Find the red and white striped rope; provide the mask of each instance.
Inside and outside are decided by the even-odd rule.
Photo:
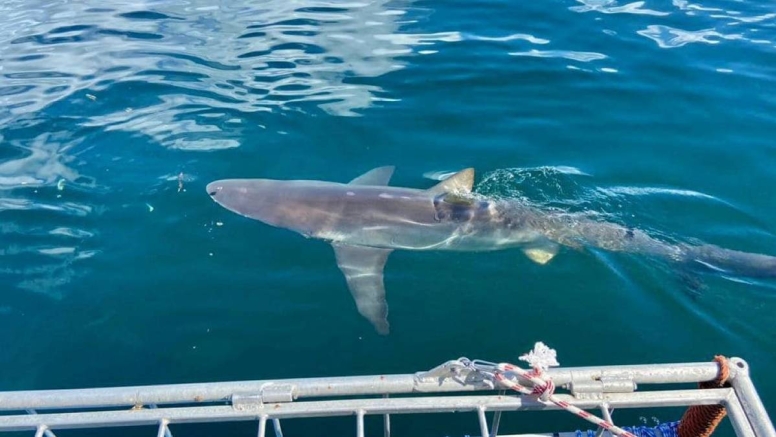
[[[601,427],[607,430],[614,435],[628,437],[636,437],[635,435],[613,424],[558,398],[554,394],[555,386],[551,379],[543,376],[543,372],[541,368],[536,368],[532,371],[528,371],[507,363],[501,363],[496,366],[497,370],[494,374],[495,380],[510,389],[527,395],[538,394],[540,402],[547,403],[551,403]],[[521,385],[505,377],[504,372],[512,372],[527,380],[531,381],[534,385],[533,389]]]

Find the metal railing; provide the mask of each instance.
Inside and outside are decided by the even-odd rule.
[[[474,371],[462,369],[458,360],[452,360],[429,371],[412,374],[334,377],[85,389],[0,392],[0,431],[33,431],[36,437],[52,437],[58,429],[155,425],[158,437],[171,436],[169,424],[239,421],[257,421],[259,437],[265,437],[268,421],[273,424],[275,436],[282,437],[281,419],[339,416],[355,416],[357,437],[364,437],[364,416],[381,414],[384,419],[384,436],[390,437],[390,416],[398,414],[451,412],[474,412],[478,418],[482,436],[497,436],[502,412],[512,411],[556,409],[534,397],[506,393]],[[566,402],[587,410],[600,410],[604,418],[611,421],[611,409],[684,406],[720,404],[725,406],[734,430],[739,437],[776,437],[773,425],[751,381],[747,362],[733,357],[729,363],[731,388],[697,389],[697,382],[715,380],[720,370],[716,362],[567,368],[553,368],[547,372],[557,387],[567,389],[569,394],[558,394]],[[680,388],[641,390],[652,384],[691,384],[695,385]],[[490,424],[485,413],[493,413]]]

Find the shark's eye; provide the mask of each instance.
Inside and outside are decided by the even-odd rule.
[[[214,190],[210,192],[209,191],[209,195],[214,196],[218,193],[216,192],[218,191]]]

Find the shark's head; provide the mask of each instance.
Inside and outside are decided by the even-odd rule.
[[[277,208],[280,192],[277,185],[279,181],[264,179],[225,179],[212,182],[207,185],[206,190],[213,200],[225,208],[235,213],[274,225],[278,225]]]
[[[314,181],[296,181],[261,179],[226,179],[212,182],[207,185],[206,190],[213,200],[225,208],[240,215],[264,222],[270,225],[290,229],[308,235],[320,229],[329,217],[327,203],[330,198],[321,192],[327,184]]]

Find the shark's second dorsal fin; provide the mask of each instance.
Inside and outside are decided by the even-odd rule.
[[[474,179],[474,168],[468,168],[458,172],[427,190],[430,193],[435,194],[439,194],[452,192],[463,193],[470,193],[473,187]]]
[[[357,177],[348,183],[352,185],[368,185],[377,186],[388,185],[395,168],[394,166],[385,166],[373,169]]]

